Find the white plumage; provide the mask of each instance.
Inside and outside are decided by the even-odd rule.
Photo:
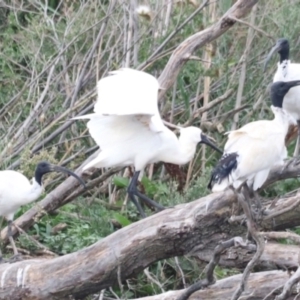
[[[91,135],[95,141],[100,147],[101,151],[98,156],[84,167],[85,170],[91,167],[106,167],[134,165],[136,172],[129,186],[128,191],[130,197],[140,212],[142,216],[145,216],[144,212],[134,197],[134,195],[138,196],[150,204],[162,209],[163,207],[159,205],[144,195],[137,191],[136,186],[139,172],[144,169],[147,164],[162,161],[180,165],[185,164],[191,160],[195,153],[197,144],[201,142],[205,143],[218,150],[208,139],[199,128],[193,127],[181,128],[179,140],[175,134],[164,125],[158,111],[157,98],[159,87],[158,81],[151,75],[144,72],[128,69],[122,69],[110,73],[113,74],[100,80],[97,85],[97,90],[98,98],[94,108],[95,113],[75,118],[73,119],[90,119],[87,126]]]
[[[15,212],[23,205],[27,204],[37,199],[41,194],[43,190],[43,186],[36,182],[35,178],[32,179],[32,185],[30,182],[24,175],[18,172],[11,170],[6,170],[4,171],[0,171],[0,180],[1,184],[0,189],[0,214],[8,220],[13,220]]]
[[[267,120],[262,120],[249,123],[237,130],[228,133],[228,139],[224,149],[224,154],[213,171],[209,186],[213,192],[222,191],[232,185],[236,190],[245,182],[255,191],[263,185],[267,178],[272,167],[278,164],[282,164],[287,155],[287,151],[285,145],[285,139],[288,129],[291,124],[295,124],[295,120],[290,114],[280,107],[275,107],[274,105],[282,103],[284,96],[292,86],[300,85],[299,81],[294,82],[277,82],[272,84],[271,93],[272,104],[271,108],[274,114],[274,119],[269,121]]]
[[[249,123],[237,130],[228,133],[228,139],[224,148],[224,155],[232,153],[236,153],[237,168],[231,171],[231,173],[219,183],[214,184],[212,188],[213,192],[221,191],[231,185],[237,190],[246,180],[255,191],[261,187],[267,178],[271,167],[276,164],[282,164],[284,159],[287,157],[287,151],[285,145],[285,137],[287,133],[289,125],[294,122],[290,115],[280,108],[270,106],[274,114],[274,119],[270,121],[266,120],[262,120]]]
[[[284,81],[291,81],[300,80],[300,64],[296,63],[292,63],[289,59],[289,43],[287,39],[282,38],[277,41],[276,45],[272,48],[266,59],[265,67],[270,59],[274,52],[279,52],[280,60],[277,64],[277,68],[276,72],[274,76],[273,82]],[[283,100],[282,107],[288,112],[297,120],[298,128],[298,140],[294,155],[297,156],[299,153],[299,149],[300,119],[300,86],[289,90],[285,96]]]
[[[35,171],[35,175],[32,179],[32,183],[22,174],[18,172],[11,170],[6,170],[0,171],[0,216],[5,217],[8,221],[8,236],[14,252],[14,256],[18,254],[18,252],[12,237],[12,233],[11,228],[14,215],[21,206],[30,203],[37,199],[41,194],[43,190],[42,181],[42,176],[47,173],[55,171],[62,172],[66,173],[73,176],[78,180],[85,186],[83,180],[74,173],[67,169],[59,166],[52,165],[47,162],[40,162],[37,166]],[[0,251],[0,260],[2,259],[2,255]]]

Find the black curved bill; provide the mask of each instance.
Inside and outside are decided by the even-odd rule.
[[[55,171],[65,173],[74,177],[82,184],[85,189],[86,187],[86,185],[82,178],[81,178],[76,174],[68,169],[60,166],[52,165],[51,166],[53,171]]]
[[[276,53],[279,49],[280,50],[281,45],[280,43],[276,43],[275,47],[274,45],[273,47],[270,51],[265,60],[263,71],[265,72],[266,70],[267,65],[271,58],[275,51]]]
[[[223,151],[219,149],[216,145],[212,143],[208,137],[209,136],[204,135],[206,134],[201,133],[201,139],[200,143],[203,143],[209,146],[218,152],[222,154],[223,154]]]
[[[299,86],[300,84],[300,80],[297,80],[293,81],[286,81],[285,84],[290,88],[297,86]]]

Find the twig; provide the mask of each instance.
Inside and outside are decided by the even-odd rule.
[[[59,256],[55,253],[49,250],[49,248],[39,242],[31,236],[26,233],[23,229],[18,226],[14,224],[14,225],[17,229],[17,230],[23,234],[30,240],[43,250],[44,253],[49,254],[55,257]]]
[[[276,232],[272,231],[274,232],[261,232],[262,235],[267,239],[288,239],[300,245],[300,237],[298,234],[291,232]]]
[[[184,124],[184,126],[188,126],[192,124],[194,120],[200,116],[203,113],[211,109],[217,105],[218,104],[229,98],[232,94],[233,93],[233,89],[230,89],[227,91],[222,95],[211,101],[206,105],[198,109],[194,112],[193,117]]]
[[[206,278],[195,283],[185,290],[184,291],[177,299],[178,300],[186,300],[195,292],[199,290],[215,283],[215,279],[213,274],[215,268],[219,262],[222,252],[227,249],[234,246],[245,246],[245,242],[244,244],[242,237],[235,237],[228,240],[227,241],[221,242],[215,247],[213,255],[207,267],[206,268]]]
[[[242,98],[246,76],[246,74],[247,60],[253,38],[254,33],[253,32],[252,27],[249,27],[247,37],[246,43],[245,50],[241,58],[241,60],[243,60],[241,68],[241,72],[239,78],[239,82],[237,94],[236,98],[235,109],[239,108],[241,106],[242,102]],[[234,116],[234,121],[232,124],[231,130],[235,130],[237,126],[239,119],[239,115],[237,112]],[[251,24],[254,24],[256,15],[257,5],[254,5],[254,6],[251,12]]]
[[[277,211],[276,211],[273,213],[271,213],[264,217],[264,221],[265,220],[271,219],[280,215],[284,213],[288,212],[292,210],[298,206],[299,206],[300,202],[300,198],[299,195],[295,195],[297,196],[293,197],[295,200],[295,202],[291,205],[281,210]]]
[[[180,266],[179,261],[177,255],[175,258],[175,263],[177,267],[178,268],[182,278],[182,282],[185,289],[186,287],[186,282],[184,274],[181,267]]]
[[[189,22],[208,4],[209,0],[205,0],[200,7],[193,12],[195,13],[193,13],[174,30],[160,45],[152,54],[147,60],[140,65],[138,67],[139,70],[144,68],[149,62],[150,61],[154,59],[156,55],[160,53],[170,40]]]
[[[270,35],[266,32],[259,28],[255,26],[254,25],[240,19],[238,19],[232,16],[229,16],[229,18],[235,21],[245,25],[251,28],[260,33],[261,33],[272,40],[274,43],[275,41],[275,39]]]
[[[166,292],[165,291],[162,285],[159,281],[152,277],[152,276],[149,271],[149,268],[145,268],[147,269],[144,269],[144,273],[149,280],[153,283],[157,285],[161,290],[162,292]]]
[[[99,295],[99,299],[97,300],[103,300],[105,291],[105,289],[104,289],[100,291]]]
[[[234,293],[231,299],[232,300],[237,300],[241,295],[245,288],[246,284],[247,281],[251,271],[256,264],[260,258],[264,250],[264,241],[262,235],[258,232],[256,228],[256,224],[254,223],[248,202],[245,200],[245,196],[239,192],[237,192],[238,201],[242,207],[246,216],[247,220],[247,226],[249,234],[250,234],[255,241],[257,246],[256,252],[255,254],[249,262],[244,270],[241,281],[239,286]],[[246,187],[245,184],[243,188],[244,192],[244,193],[248,195],[248,191],[246,191]]]
[[[291,294],[292,292],[292,288],[296,283],[300,281],[300,268],[299,266],[296,272],[295,272],[285,284],[283,288],[283,290],[281,294],[275,297],[275,300],[284,300],[288,298]]]
[[[271,298],[269,298],[275,294],[279,294],[280,291],[283,287],[283,285],[279,287],[277,287],[270,292],[270,293],[265,296],[263,300],[271,300]]]

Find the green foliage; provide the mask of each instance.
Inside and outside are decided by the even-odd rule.
[[[123,188],[128,186],[129,184],[129,179],[124,177],[118,176],[114,176],[113,180],[114,186],[115,184],[118,188],[119,187]]]
[[[95,86],[97,81],[109,71],[128,64],[134,68],[147,61],[145,70],[158,77],[168,61],[174,49],[188,37],[207,27],[213,22],[208,14],[208,10],[201,12],[179,31],[178,28],[196,9],[189,1],[177,1],[174,5],[168,24],[163,17],[164,9],[160,1],[150,1],[153,16],[151,22],[137,15],[137,36],[130,39],[128,22],[130,9],[128,0],[115,7],[109,18],[105,18],[110,1],[65,1],[51,0],[47,1],[24,2],[19,10],[10,5],[0,11],[0,67],[1,71],[0,86],[0,154],[2,169],[10,167],[17,169],[30,178],[33,176],[36,163],[42,160],[75,168],[90,154],[95,142],[88,137],[85,123],[79,122],[67,128],[61,128],[71,117],[81,112],[95,101]],[[273,42],[260,32],[255,31],[249,52],[245,55],[246,40],[249,28],[242,24],[237,24],[213,43],[214,49],[211,57],[212,65],[207,71],[202,60],[205,48],[198,49],[191,54],[194,58],[186,61],[177,78],[175,91],[171,88],[159,105],[164,119],[170,120],[173,111],[173,124],[184,124],[191,118],[193,110],[203,106],[202,97],[195,105],[194,98],[203,92],[204,76],[211,76],[210,101],[222,95],[231,87],[235,91],[232,96],[207,112],[207,121],[210,125],[205,128],[221,148],[225,141],[224,132],[232,129],[232,115],[226,114],[235,108],[237,90],[241,73],[241,63],[244,58],[247,62],[246,80],[244,86],[242,104],[248,104],[248,108],[241,111],[238,126],[254,120],[273,118],[269,108],[270,102],[266,88],[272,79],[278,58],[273,58],[266,73],[262,73],[262,61]],[[126,209],[122,211],[129,180],[120,173],[111,179],[115,189],[116,201],[109,199],[111,190],[106,191],[104,184],[90,193],[62,207],[58,211],[39,220],[26,232],[52,251],[60,255],[73,252],[101,240],[115,231],[115,221],[122,227],[129,225],[140,218],[133,204],[129,202]],[[182,192],[178,192],[178,182],[162,174],[161,165],[156,168],[150,181],[147,175],[143,177],[141,187],[147,195],[167,207],[192,201],[208,194],[207,185],[211,171],[220,156],[210,150],[205,153],[205,167],[202,167],[202,155],[198,155],[193,162],[190,179]],[[255,21],[255,25],[274,37],[286,37],[290,39],[292,61],[300,61],[300,54],[298,50],[298,33],[300,28],[298,7],[286,1],[261,1],[258,5]],[[167,289],[182,288],[182,279],[174,258],[153,263],[149,268],[150,273]],[[161,293],[161,288],[141,273],[129,281],[122,292],[118,286],[114,287],[115,294],[125,299]],[[263,197],[273,198],[283,196],[299,187],[298,178],[276,183],[261,193]],[[204,267],[195,260],[187,257],[180,257],[179,262],[188,284],[197,280]],[[39,247],[24,234],[17,239],[18,246],[28,249],[34,256]],[[217,3],[217,18],[226,12],[234,1],[224,0]],[[46,192],[50,191],[61,179],[52,173],[45,180]],[[215,273],[218,279],[235,274],[236,270],[216,267]],[[166,44],[153,60],[147,60],[174,30],[178,31]],[[15,217],[22,214],[38,202],[22,207]],[[204,125],[200,116],[192,121],[194,126]],[[95,39],[107,23],[98,46]],[[66,223],[65,229],[55,232],[55,227]],[[181,170],[187,179],[188,166],[183,166]],[[290,157],[295,146],[293,142],[288,148]],[[225,131],[217,130],[216,123],[220,123]],[[96,50],[89,61],[90,53],[95,45]],[[148,216],[154,212],[145,207]],[[255,106],[260,96],[263,100]],[[249,16],[245,21],[250,22]],[[300,233],[299,228],[294,231]]]
[[[121,225],[123,227],[130,225],[132,223],[129,219],[122,215],[118,213],[114,213],[114,217]]]
[[[94,243],[100,240],[114,231],[111,221],[114,218],[118,220],[123,226],[129,225],[130,221],[126,219],[126,217],[108,210],[98,204],[94,204],[87,207],[84,200],[78,200],[73,203],[66,204],[55,215],[47,215],[33,226],[28,233],[38,238],[38,241],[47,246],[52,251],[61,255],[77,251]],[[39,247],[35,244],[25,236],[21,235],[19,238],[20,245],[34,252]],[[53,234],[53,229],[60,224],[66,224],[66,228]],[[29,206],[22,208],[18,215],[23,213]],[[38,203],[36,204],[38,208]]]

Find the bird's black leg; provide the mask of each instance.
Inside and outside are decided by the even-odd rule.
[[[146,217],[145,213],[140,204],[135,197],[136,196],[142,199],[142,200],[150,205],[162,210],[166,208],[149,198],[145,195],[138,191],[137,187],[137,183],[140,172],[141,171],[136,171],[134,174],[132,179],[128,187],[127,191],[129,196],[132,201],[136,206],[140,213],[143,218]]]
[[[135,172],[131,181],[127,189],[127,193],[128,193],[130,199],[137,208],[139,212],[143,219],[144,218],[146,217],[146,215],[138,200],[135,198],[135,194],[136,186],[138,178],[140,172]]]

